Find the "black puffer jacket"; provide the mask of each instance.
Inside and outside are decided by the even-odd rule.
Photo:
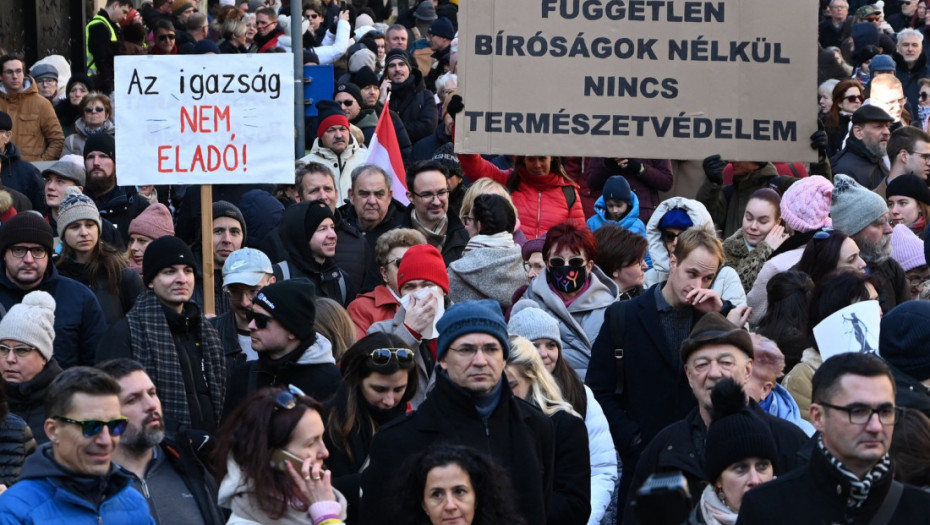
[[[24,420],[15,414],[9,413],[3,419],[0,429],[0,483],[10,486],[18,479],[25,458],[36,450],[36,444],[31,430]]]
[[[44,424],[46,417],[44,403],[45,395],[50,384],[62,371],[57,361],[53,357],[32,380],[20,383],[13,383],[2,381],[3,386],[11,412],[24,419],[31,429],[38,444],[46,443],[48,439],[44,431]]]

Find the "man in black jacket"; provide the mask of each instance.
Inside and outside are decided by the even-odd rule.
[[[193,449],[206,443],[208,436],[198,436],[196,442],[186,433],[181,433],[172,440],[166,440],[161,404],[154,383],[139,362],[126,358],[107,361],[96,366],[116,380],[120,387],[120,413],[128,419],[128,424],[113,454],[113,461],[125,469],[133,478],[132,484],[146,499],[152,516],[159,524],[178,523],[220,525],[227,521],[216,503],[218,488],[216,481],[195,453]]]
[[[428,242],[440,251],[447,266],[460,258],[469,240],[469,235],[465,227],[457,216],[448,213],[449,209],[450,190],[448,182],[449,170],[438,161],[422,161],[410,167],[407,173],[406,182],[408,188],[407,197],[411,203],[405,213],[403,227],[414,229],[424,234]]]
[[[102,218],[109,220],[118,232],[124,246],[128,245],[129,239],[128,229],[130,222],[138,216],[150,203],[136,192],[135,188],[118,186],[115,165],[115,140],[113,136],[103,133],[97,133],[90,136],[86,141],[83,154],[85,159],[86,181],[84,193],[93,199],[99,210]]]
[[[503,374],[509,347],[507,327],[498,304],[492,300],[460,302],[449,308],[438,323],[436,385],[415,413],[405,418],[399,418],[379,429],[372,441],[369,467],[362,472],[359,522],[368,525],[385,525],[400,520],[384,511],[395,494],[386,480],[391,479],[406,458],[436,443],[445,442],[475,447],[492,456],[510,475],[517,496],[517,506],[527,523],[545,524],[553,485],[554,443],[552,422],[539,411],[513,395]]]
[[[684,419],[663,429],[647,446],[637,464],[630,489],[635,492],[651,474],[681,470],[688,480],[690,491],[695,497],[703,491],[706,478],[706,460],[704,447],[714,408],[711,399],[711,390],[722,378],[730,378],[739,385],[745,385],[751,374],[754,355],[753,343],[749,333],[730,322],[719,313],[711,312],[701,318],[681,347],[681,357],[690,386],[698,404]],[[794,424],[765,413],[755,401],[749,401],[749,409],[766,423],[775,439],[777,475],[787,472],[800,465],[797,453],[808,441],[807,436]],[[638,523],[637,517],[628,504],[623,522],[628,525]]]
[[[889,126],[895,120],[888,113],[874,105],[864,105],[851,115],[852,128],[845,147],[830,160],[834,173],[847,175],[866,188],[871,189],[878,187],[890,172],[883,159],[891,134]]]
[[[866,353],[851,352],[837,355],[825,361],[812,378],[811,422],[819,432],[808,464],[746,493],[743,499],[737,523],[756,525],[794,523],[915,523],[923,521],[930,512],[930,494],[914,487],[907,487],[893,480],[893,466],[889,453],[897,412],[895,405],[895,383],[887,366],[879,357]],[[884,514],[884,519],[874,520],[878,514]]]
[[[95,81],[98,88],[105,93],[112,91],[114,79],[114,58],[117,53],[117,45],[121,37],[120,23],[132,7],[132,3],[128,0],[107,0],[105,4],[88,23],[85,28],[87,72],[90,76],[96,74]]]
[[[430,135],[434,132],[438,122],[438,114],[433,93],[425,88],[422,72],[412,67],[412,59],[406,51],[399,49],[391,49],[385,57],[385,71],[382,82],[381,95],[383,101],[390,94],[390,108],[397,112],[404,124],[411,142],[414,144],[419,140]]]

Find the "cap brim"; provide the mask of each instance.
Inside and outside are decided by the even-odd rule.
[[[268,274],[262,272],[235,272],[223,277],[223,282],[224,286],[232,284],[243,284],[249,286],[255,286],[259,284],[264,276]]]

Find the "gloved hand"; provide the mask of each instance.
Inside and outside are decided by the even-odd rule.
[[[820,151],[825,150],[828,144],[828,137],[825,131],[819,130],[813,133],[810,138],[810,144],[812,149]]]
[[[723,161],[718,153],[703,159],[703,169],[709,181],[716,184],[723,184],[723,172],[728,162]]]
[[[464,105],[462,97],[457,94],[452,96],[448,105],[448,112],[453,118],[464,109]]]
[[[625,167],[619,169],[619,174],[626,176],[635,176],[640,174],[642,169],[642,164],[638,161],[634,159],[629,159]]]

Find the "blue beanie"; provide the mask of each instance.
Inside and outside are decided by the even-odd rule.
[[[632,192],[629,184],[626,178],[620,175],[616,175],[608,178],[603,188],[602,195],[604,197],[605,201],[609,199],[620,200],[632,205]]]
[[[671,228],[682,230],[686,230],[694,225],[693,222],[684,209],[678,208],[670,209],[660,220],[659,225],[660,230]]]
[[[455,340],[462,336],[474,333],[485,333],[493,336],[498,339],[503,349],[504,359],[509,357],[509,339],[505,320],[498,301],[490,299],[467,301],[453,305],[446,311],[437,324],[437,329],[439,334],[437,342],[437,361],[442,360],[448,349]]]

